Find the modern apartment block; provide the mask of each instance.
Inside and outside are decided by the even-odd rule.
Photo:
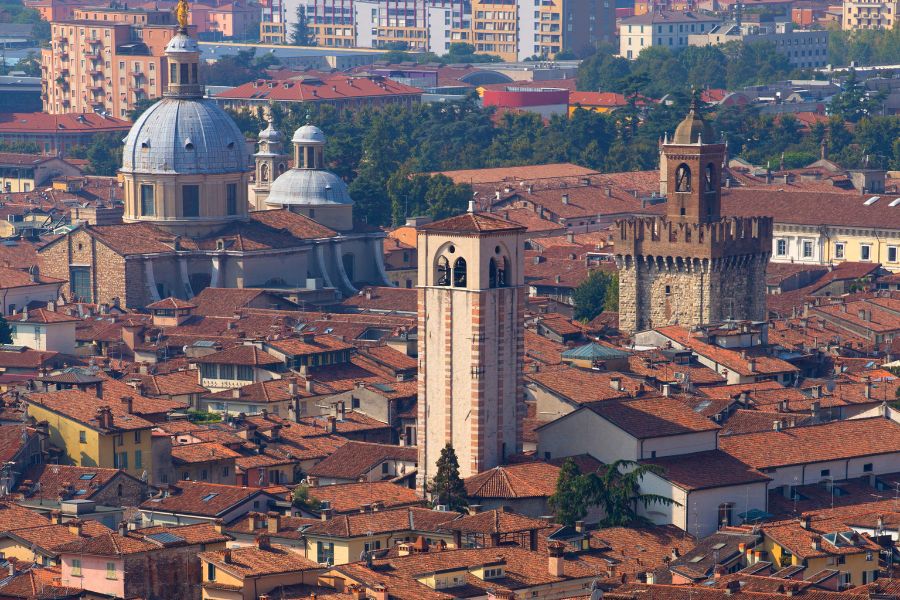
[[[620,56],[629,59],[635,59],[645,47],[662,46],[675,50],[689,45],[689,36],[693,34],[705,34],[722,23],[722,18],[697,12],[662,10],[622,19],[619,23]]]
[[[791,22],[755,24],[739,24],[731,22],[716,26],[707,33],[688,35],[689,44],[695,46],[717,45],[735,41],[741,41],[749,43],[756,41],[764,41],[772,43],[777,51],[787,57],[793,66],[801,68],[822,67],[828,64],[828,32],[821,30],[794,30]]]
[[[43,89],[42,93],[43,111],[52,114],[97,112],[123,118],[139,101],[160,97],[166,86],[164,48],[175,32],[176,26],[172,12],[163,10],[136,10],[105,8],[74,9],[73,19],[51,23],[51,44],[41,52]]]
[[[329,47],[400,47],[443,54],[456,42],[472,44],[478,53],[495,54],[507,61],[517,61],[536,56],[550,57],[564,50],[576,50],[614,39],[615,8],[611,0],[301,0],[305,2],[308,23],[315,33],[318,45]],[[289,24],[296,19],[296,10],[287,9],[284,13]]]
[[[897,12],[900,7],[900,2],[893,0],[845,0],[842,4],[842,18],[841,27],[845,30],[878,29],[892,29],[896,20]]]

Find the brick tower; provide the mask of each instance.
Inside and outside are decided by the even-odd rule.
[[[692,106],[688,115],[677,128],[672,140],[663,142],[660,158],[660,191],[667,199],[666,216],[629,219],[617,222],[616,259],[619,268],[620,286],[619,324],[622,331],[631,332],[672,324],[693,325],[731,319],[765,319],[765,273],[772,242],[772,217],[733,218],[721,216],[721,177],[726,145],[716,142],[713,131]]]
[[[461,477],[467,477],[501,464],[505,457],[521,450],[521,422],[523,415],[524,306],[526,291],[524,284],[524,228],[490,214],[473,212],[468,213],[423,226],[418,233],[418,435],[418,489],[433,478],[440,452],[448,442],[453,446],[459,460]]]

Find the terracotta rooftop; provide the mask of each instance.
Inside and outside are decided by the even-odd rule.
[[[240,454],[216,442],[205,442],[201,443],[173,445],[171,449],[171,457],[174,464],[192,464],[218,461],[241,458]]]
[[[466,213],[421,226],[418,232],[452,233],[475,234],[503,231],[519,231],[525,229],[521,226],[489,213],[477,212],[475,213]]]
[[[173,297],[169,297],[164,299],[163,299],[147,305],[146,308],[150,310],[165,309],[189,309],[196,308],[196,305],[190,302]]]
[[[691,334],[686,327],[675,325],[657,328],[656,331],[683,347],[691,349],[695,353],[727,368],[743,376],[748,376],[787,373],[796,373],[800,369],[781,359],[754,351],[743,357],[739,351],[725,348],[701,340]]]
[[[83,467],[67,465],[38,465],[29,468],[22,475],[18,491],[23,494],[26,499],[37,498],[56,500],[66,488],[74,489],[78,499],[88,499],[101,490],[118,475],[122,477],[131,479],[136,482],[139,481],[121,470],[93,467]],[[21,481],[31,481],[38,485],[33,485],[26,488]],[[84,494],[78,494],[79,490],[84,490]]]
[[[469,477],[464,480],[467,495],[472,498],[542,498],[551,496],[555,491],[556,480],[559,472],[559,467],[545,462],[529,462],[525,463],[499,466]]]
[[[434,532],[440,530],[449,522],[458,517],[459,513],[448,511],[439,511],[415,507],[408,507],[392,510],[382,510],[366,513],[336,515],[329,519],[308,527],[303,531],[307,536],[338,537],[345,538],[363,536],[373,533],[381,533],[407,531]]]
[[[709,451],[648,459],[642,462],[659,466],[664,469],[663,478],[688,491],[766,482],[772,479],[720,450]]]
[[[327,501],[330,507],[335,513],[356,512],[364,505],[379,502],[383,503],[386,509],[419,504],[422,500],[415,491],[405,486],[385,481],[377,482],[353,483],[312,487],[308,489],[310,497],[320,501]]]
[[[352,441],[349,441],[326,458],[311,468],[307,474],[314,476],[356,480],[385,461],[392,460],[414,463],[418,462],[418,449],[413,446],[399,446]]]
[[[586,405],[585,409],[593,412],[637,439],[644,439],[719,430],[719,426],[711,420],[697,413],[678,400],[661,396],[628,400],[613,400]]]
[[[0,289],[6,289],[28,287],[56,283],[64,283],[64,281],[58,279],[45,276],[38,273],[33,275],[26,270],[22,269],[0,266]]]
[[[585,404],[598,401],[629,397],[638,393],[642,388],[641,381],[623,373],[590,370],[566,366],[547,366],[525,375],[526,383],[538,386],[551,393],[566,399],[575,404]],[[619,380],[618,389],[613,387],[615,378]]]
[[[331,335],[323,334],[300,338],[293,337],[267,342],[267,345],[289,356],[300,356],[347,350],[352,350],[353,346]]]
[[[369,77],[336,75],[320,80],[289,79],[279,81],[267,80],[255,80],[216,94],[216,98],[227,99],[252,100],[267,103],[272,101],[279,102],[314,102],[334,100],[356,100],[392,96],[421,96],[423,90],[390,79],[376,76]]]
[[[211,354],[200,357],[196,359],[199,364],[225,364],[247,366],[264,367],[284,364],[283,361],[262,350],[252,345],[239,345]]]
[[[789,428],[785,430],[720,437],[719,444],[721,449],[741,461],[757,469],[773,468],[792,465],[829,461],[900,452],[900,425],[887,419],[878,417],[865,419],[845,420],[810,426]]]
[[[148,511],[179,513],[212,517],[218,517],[234,507],[251,499],[255,496],[264,493],[259,489],[192,481],[180,481],[177,486],[173,486],[169,493],[161,498],[152,498],[141,504],[140,509]],[[263,505],[268,498],[264,495],[260,499]],[[261,505],[260,510],[268,507]]]
[[[72,389],[48,393],[30,394],[26,400],[30,404],[44,408],[101,432],[112,432],[122,430],[135,430],[152,428],[153,424],[143,418],[128,412],[127,408],[123,403],[95,397],[96,395]],[[112,416],[111,427],[105,427],[98,419],[98,410],[108,407]]]

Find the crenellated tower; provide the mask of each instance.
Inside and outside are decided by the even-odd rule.
[[[619,323],[622,331],[633,332],[672,324],[693,325],[731,319],[765,319],[765,273],[772,242],[772,217],[722,217],[721,212],[721,182],[726,145],[718,142],[712,129],[693,105],[688,115],[678,126],[673,137],[662,144],[660,156],[660,191],[667,199],[665,216],[637,218],[618,222],[615,244],[620,283]]]

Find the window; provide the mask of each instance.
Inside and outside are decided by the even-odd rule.
[[[128,469],[128,456],[127,452],[122,452],[114,454],[114,468],[121,469]]]
[[[82,567],[80,559],[72,559],[71,564],[71,573],[73,577],[82,577]]]
[[[691,175],[690,168],[685,164],[683,163],[677,167],[675,176],[676,192],[690,192],[692,188],[691,181]]]
[[[140,450],[136,450],[135,453],[134,464],[135,468],[142,468],[142,451]]]
[[[334,562],[334,543],[319,542],[317,545],[317,563],[332,565]]]
[[[871,551],[867,551],[866,554],[866,561],[872,561],[873,559],[873,552]]]
[[[898,246],[889,246],[887,250],[887,261],[893,263],[897,262],[898,250]]]
[[[140,212],[142,216],[155,216],[154,186],[150,184],[142,184],[140,187]]]
[[[199,199],[199,185],[184,185],[182,188],[182,217],[199,217],[200,210]]]
[[[86,431],[82,430],[80,431],[79,432],[79,442],[81,443],[85,443],[87,442],[86,437]]]
[[[387,462],[383,462],[381,466],[382,475],[383,474],[388,474],[389,470],[389,466]]]
[[[136,444],[140,444],[141,442],[141,432],[140,430],[136,430],[135,432],[134,430],[134,443]]]
[[[74,300],[85,302],[92,302],[90,267],[72,267],[70,271],[71,291]]]
[[[215,565],[211,563],[207,563],[207,581],[215,581],[216,575],[216,569]]]
[[[802,243],[802,258],[808,259],[813,257],[813,242],[809,240],[804,240]]]
[[[835,244],[835,259],[844,259],[845,255],[845,243],[841,242]]]
[[[718,510],[718,522],[720,526],[730,526],[732,523],[733,515],[733,511],[734,505],[731,503],[724,503],[719,505]]]
[[[237,379],[244,381],[253,381],[253,370],[251,366],[245,365],[238,365],[237,370]]]
[[[865,463],[863,466],[863,472],[870,473],[868,472],[873,472],[873,463]]]
[[[225,466],[226,467],[222,467],[222,477],[227,477],[230,475],[230,471],[229,467]]]
[[[115,562],[106,562],[106,579],[116,579],[116,566]]]
[[[781,256],[785,256],[787,253],[787,241],[783,239],[778,239],[776,242],[776,255]]]
[[[871,261],[871,245],[863,244],[860,248],[860,259],[863,261]]]
[[[226,207],[227,215],[236,215],[238,211],[237,208],[237,184],[233,183],[228,183],[226,187]]]
[[[830,469],[822,469],[820,473],[820,476],[823,477],[829,477],[830,475]]]

